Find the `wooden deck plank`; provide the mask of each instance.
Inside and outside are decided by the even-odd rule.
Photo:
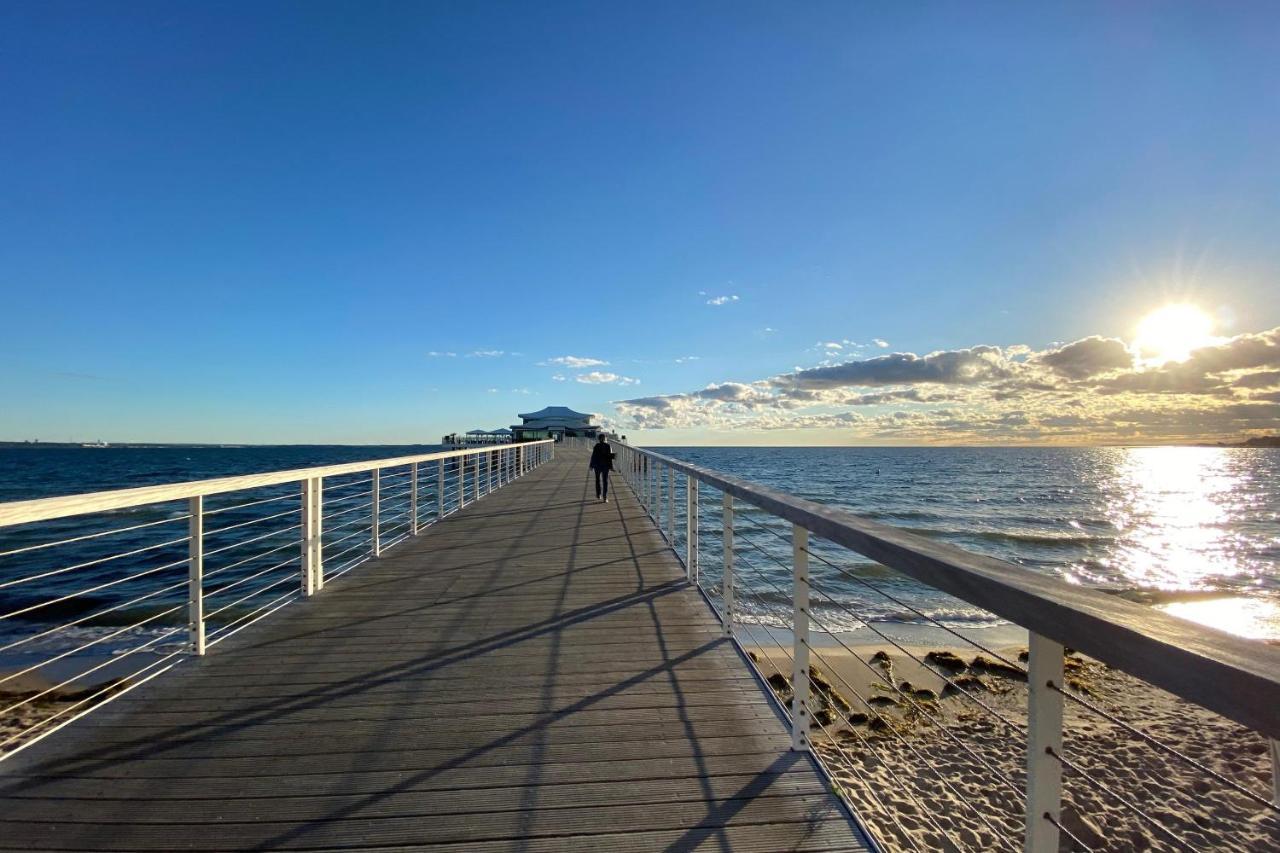
[[[806,755],[790,752],[786,728],[653,525],[624,486],[609,505],[587,500],[584,455],[562,452],[559,458],[329,583],[321,594],[284,610],[0,765],[0,845],[30,850],[455,849],[477,850],[644,849],[859,850],[865,843]]]

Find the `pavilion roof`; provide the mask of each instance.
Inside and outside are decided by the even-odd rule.
[[[588,420],[593,416],[591,414],[578,412],[563,406],[549,406],[536,412],[517,414],[521,419],[547,419]]]

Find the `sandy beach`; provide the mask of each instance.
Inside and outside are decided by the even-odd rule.
[[[0,709],[24,703],[0,715],[0,755],[16,750],[25,743],[70,718],[78,711],[102,702],[126,686],[125,682],[115,679],[96,682],[90,686],[70,686],[50,690],[54,683],[36,673],[19,676],[0,687]],[[48,725],[40,725],[48,719]]]
[[[911,656],[886,643],[854,646],[815,649],[813,742],[847,797],[871,827],[892,849],[953,850],[1022,849],[1025,737],[1015,727],[1026,724],[1026,681],[997,661],[970,648],[906,647]],[[1270,810],[1077,703],[1066,702],[1064,752],[1088,777],[1066,770],[1062,824],[1091,849],[1109,851],[1177,849],[1172,837],[1197,850],[1280,851],[1280,817]],[[1071,691],[1252,792],[1268,797],[1271,790],[1271,760],[1265,738],[1219,716],[1073,652],[1066,658],[1068,686]],[[759,667],[785,701],[790,694],[791,659],[776,646],[751,652]],[[1117,799],[1121,796],[1171,833],[1163,835]],[[919,664],[930,654],[950,676],[951,686],[935,671]],[[1014,663],[1024,648],[1003,647],[993,650]],[[1083,849],[1065,838],[1061,850]]]

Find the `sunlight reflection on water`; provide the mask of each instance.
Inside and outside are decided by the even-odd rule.
[[[1112,447],[1100,448],[676,448],[675,455],[921,535],[1174,612],[1178,616],[1246,636],[1280,639],[1280,450],[1206,447]],[[922,586],[903,583],[899,594],[911,594],[917,604],[959,623],[970,624],[985,614]],[[834,590],[857,608],[878,618],[897,618],[879,598],[830,578]],[[874,571],[863,563],[858,572]]]
[[[1249,480],[1258,474],[1246,455],[1228,449],[1192,447],[1126,448],[1116,462],[1107,493],[1106,516],[1117,532],[1116,550],[1106,563],[1138,588],[1167,591],[1168,599],[1156,602],[1168,613],[1248,637],[1280,637],[1280,608],[1271,600],[1232,595],[1178,599],[1177,592],[1194,593],[1233,587],[1259,587],[1267,578],[1268,568],[1258,553],[1280,542],[1275,530],[1250,530],[1241,523],[1254,493]]]

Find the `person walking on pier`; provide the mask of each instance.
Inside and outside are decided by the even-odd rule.
[[[589,468],[595,472],[595,486],[597,500],[608,502],[609,473],[613,468],[614,455],[605,435],[600,434],[598,443],[594,446],[589,464]]]

